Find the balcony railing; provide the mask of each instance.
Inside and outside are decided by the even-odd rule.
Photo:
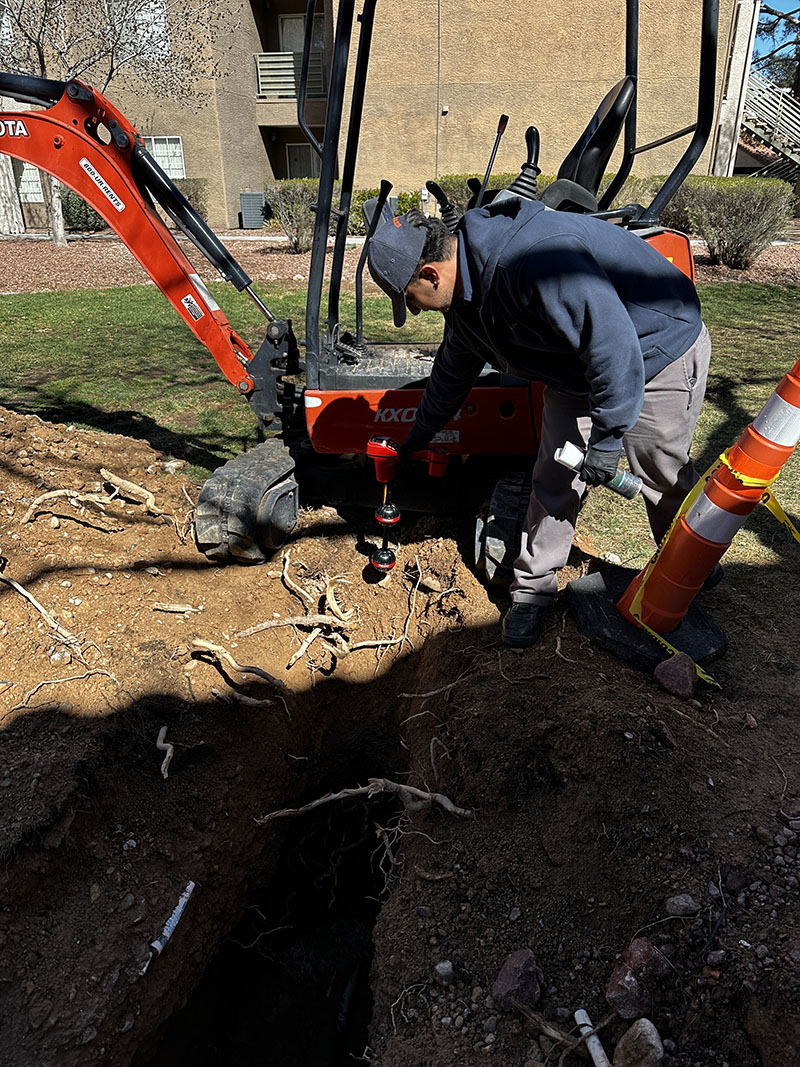
[[[298,94],[302,62],[302,52],[255,53],[257,76],[257,94],[260,99],[296,98]],[[308,98],[317,97],[325,97],[327,92],[324,51],[312,51],[309,58],[307,94]]]

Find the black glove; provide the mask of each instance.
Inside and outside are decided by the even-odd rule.
[[[425,431],[419,430],[414,425],[406,438],[400,445],[398,449],[398,462],[407,462],[412,452],[416,452],[427,448],[433,435]]]
[[[602,450],[590,445],[579,472],[581,478],[588,486],[606,485],[613,479],[617,471],[622,453],[622,449]]]

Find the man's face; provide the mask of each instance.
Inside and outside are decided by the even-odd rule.
[[[426,264],[422,269],[419,278],[405,288],[405,298],[408,311],[413,315],[417,315],[422,311],[434,310],[446,313],[450,308],[453,297],[455,280],[450,270],[443,269],[450,261],[445,264]]]

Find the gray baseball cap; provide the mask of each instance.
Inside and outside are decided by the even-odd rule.
[[[423,226],[415,226],[409,223],[405,214],[394,218],[380,226],[369,242],[368,261],[370,272],[374,280],[392,301],[394,323],[397,328],[403,326],[406,320],[405,290],[411,280],[423,251],[428,230]]]

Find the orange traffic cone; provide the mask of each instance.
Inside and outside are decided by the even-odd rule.
[[[691,491],[661,545],[646,567],[631,583],[617,604],[618,611],[630,622],[659,633],[670,633],[678,627],[696,594],[747,518],[761,500],[800,440],[800,363],[799,359],[790,372],[786,374],[755,420],[747,427],[738,441]]]

